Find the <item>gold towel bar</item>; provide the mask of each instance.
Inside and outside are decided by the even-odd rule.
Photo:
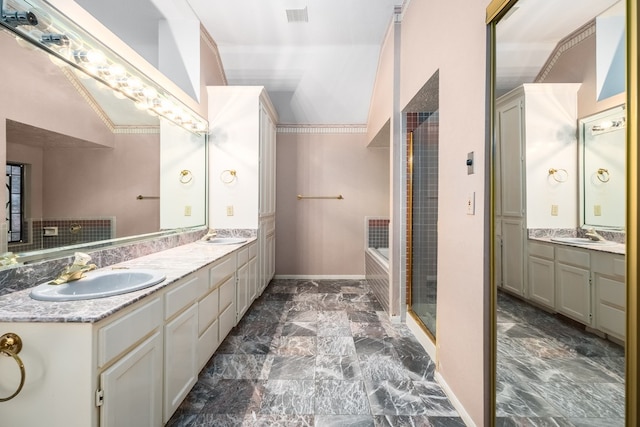
[[[342,200],[345,198],[341,195],[335,196],[304,196],[299,194],[297,197],[298,200],[307,199],[333,199]]]

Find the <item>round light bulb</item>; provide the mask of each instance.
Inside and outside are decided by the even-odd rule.
[[[86,53],[86,59],[89,63],[97,66],[100,65],[104,64],[106,62],[106,58],[104,54],[104,53],[99,50],[91,50]]]

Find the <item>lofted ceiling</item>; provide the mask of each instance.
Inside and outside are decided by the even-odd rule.
[[[366,124],[381,46],[394,14],[394,7],[402,5],[406,0],[115,0],[104,2],[92,0],[75,0],[157,67],[158,22],[167,18],[166,14],[194,13],[217,44],[229,85],[258,85],[265,86],[278,112],[281,124],[344,125]],[[559,41],[619,1],[615,0],[519,0],[497,26],[497,55],[496,90],[499,95],[525,82],[532,82]],[[120,14],[121,9],[131,13]]]

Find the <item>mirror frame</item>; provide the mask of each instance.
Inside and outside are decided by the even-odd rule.
[[[626,78],[627,131],[626,136],[626,162],[627,166],[626,187],[626,280],[627,298],[625,356],[626,364],[625,387],[625,425],[639,425],[640,397],[638,393],[638,354],[640,350],[640,343],[638,339],[638,307],[640,303],[640,292],[638,292],[638,272],[637,267],[639,259],[638,246],[638,200],[639,184],[638,165],[640,161],[638,146],[638,121],[640,89],[638,85],[638,50],[640,46],[638,30],[639,8],[636,0],[625,0],[626,8],[626,47],[627,51]],[[494,236],[495,218],[495,186],[493,175],[495,168],[493,130],[495,123],[494,111],[495,107],[496,55],[496,24],[518,0],[491,0],[486,9],[487,39],[487,103],[486,120],[488,127],[487,150],[493,154],[488,161],[489,167],[487,180],[490,184],[490,204],[488,209],[490,225],[489,264],[490,273],[489,281],[485,283],[485,291],[489,298],[490,322],[490,342],[488,394],[490,425],[495,425],[496,415],[497,328],[496,324],[497,290],[493,285],[495,278]]]

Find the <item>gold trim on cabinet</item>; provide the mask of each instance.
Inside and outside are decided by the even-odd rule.
[[[511,4],[516,3],[517,0],[492,0],[486,9],[486,23],[488,24],[494,21],[497,23],[497,18],[503,11],[507,12],[506,11]]]
[[[627,134],[627,189],[626,256],[627,312],[626,351],[626,426],[637,426],[640,421],[638,411],[640,404],[638,392],[638,355],[639,351],[638,332],[638,307],[640,303],[638,289],[638,211],[638,165],[639,161],[638,140],[638,99],[639,95],[638,78],[638,51],[640,47],[638,31],[638,24],[639,12],[637,0],[626,0],[627,41],[627,115],[628,119]]]

